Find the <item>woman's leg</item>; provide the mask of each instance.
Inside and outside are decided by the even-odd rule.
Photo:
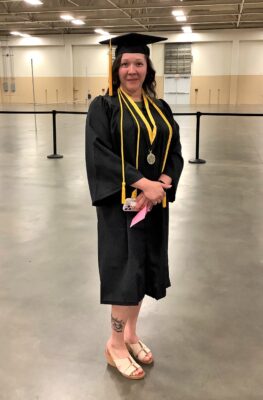
[[[125,358],[130,356],[127,348],[125,344],[125,340],[124,335],[125,327],[130,315],[132,306],[118,306],[112,305],[111,322],[111,328],[112,326],[111,336],[107,343],[107,347],[109,351],[113,358]],[[143,370],[140,368],[135,371],[132,375],[138,375],[143,374]]]
[[[142,303],[142,301],[136,306],[132,306],[129,308],[131,308],[127,322],[125,326],[125,330],[124,335],[126,344],[127,343],[134,343],[138,342],[139,338],[138,338],[136,329],[137,327],[137,322]]]
[[[139,339],[137,335],[137,330],[136,332],[138,318],[142,303],[142,301],[136,306],[132,306],[130,307],[129,316],[128,318],[125,326],[124,337],[126,343],[133,344],[138,343]],[[146,362],[152,360],[152,353],[147,353],[149,354],[145,355],[144,359]]]

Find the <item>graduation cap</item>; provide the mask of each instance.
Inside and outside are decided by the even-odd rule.
[[[116,57],[124,53],[140,53],[149,56],[150,52],[149,47],[146,45],[162,41],[167,40],[167,38],[156,36],[147,35],[135,33],[129,33],[124,35],[119,36],[106,40],[100,41],[100,44],[107,44],[110,46],[109,57],[109,94],[112,95],[112,45],[117,46],[115,52],[115,57]]]
[[[100,44],[109,44],[117,46],[115,53],[115,58],[121,54],[126,53],[139,53],[149,55],[150,53],[149,47],[146,44],[150,44],[165,40],[167,40],[167,38],[156,36],[147,35],[135,33],[130,33],[102,41],[101,40]]]

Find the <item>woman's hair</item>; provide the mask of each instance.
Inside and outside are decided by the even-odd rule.
[[[150,56],[145,55],[146,60],[147,64],[147,73],[144,81],[142,86],[145,92],[151,97],[157,98],[156,97],[156,92],[155,87],[156,89],[155,73],[156,73],[154,69],[151,61],[149,57]],[[120,85],[119,74],[119,69],[121,64],[122,54],[118,56],[117,56],[113,63],[112,70],[112,76],[113,94],[116,94],[118,89]],[[107,93],[108,95],[108,90]]]

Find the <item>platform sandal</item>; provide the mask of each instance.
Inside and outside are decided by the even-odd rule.
[[[153,358],[149,359],[150,360],[145,360],[145,358],[151,351],[143,342],[139,340],[138,342],[134,344],[126,343],[127,348],[138,361],[144,364],[152,364],[153,362]]]
[[[118,370],[124,377],[128,379],[135,380],[143,379],[145,375],[145,374],[144,370],[141,374],[137,375],[133,375],[133,374],[136,370],[141,369],[141,366],[135,362],[135,361],[131,356],[124,358],[116,359],[118,358],[113,358],[108,349],[107,347],[105,351],[105,356],[108,364],[118,369]]]

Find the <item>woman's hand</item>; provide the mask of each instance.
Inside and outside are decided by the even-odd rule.
[[[145,196],[148,200],[152,201],[155,206],[157,203],[161,203],[162,200],[165,195],[165,190],[163,190],[167,187],[170,187],[170,185],[167,185],[160,182],[154,181],[148,181],[148,183],[146,184],[144,189],[143,192]]]
[[[152,209],[153,205],[153,203],[146,198],[143,192],[142,192],[137,196],[136,201],[136,211],[139,211],[145,207],[147,207],[147,210],[150,211]]]
[[[163,182],[170,185],[172,182],[172,178],[169,176],[165,174],[161,174],[160,178],[159,176],[159,181]]]
[[[151,202],[155,205],[161,202],[165,195],[165,189],[167,189],[171,187],[171,185],[157,181],[152,181],[148,179],[144,178],[143,178],[133,184],[132,186],[142,191],[146,199]]]

